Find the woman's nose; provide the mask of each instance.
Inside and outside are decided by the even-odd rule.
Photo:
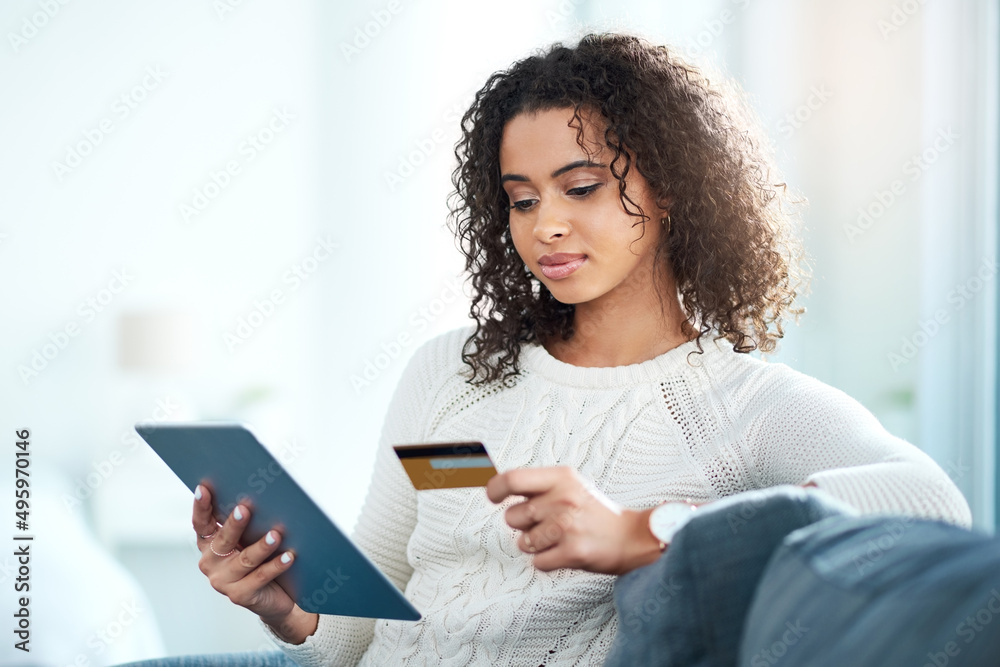
[[[571,232],[570,215],[568,209],[560,200],[551,201],[547,203],[539,202],[537,215],[534,228],[534,237],[541,242],[549,242],[553,239],[561,237]]]

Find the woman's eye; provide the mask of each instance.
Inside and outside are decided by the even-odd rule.
[[[567,194],[577,197],[585,197],[601,186],[603,183],[597,183],[592,185],[574,188],[567,191]],[[528,211],[537,200],[533,199],[523,199],[515,202],[511,204],[508,210],[517,210],[523,212]]]
[[[589,186],[574,188],[567,192],[572,195],[583,196],[588,195],[602,185],[601,183],[597,183]]]

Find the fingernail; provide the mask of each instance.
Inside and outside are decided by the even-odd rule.
[[[237,506],[234,511],[234,518],[238,521],[243,519],[243,515],[241,511],[239,506]]]
[[[290,552],[286,552],[280,557],[281,562],[285,564],[289,563],[292,559]]]
[[[276,540],[275,536],[272,530],[266,534],[265,540],[268,545],[272,545],[275,544]]]
[[[202,489],[201,485],[197,485],[194,495],[195,500],[200,500],[203,496]]]

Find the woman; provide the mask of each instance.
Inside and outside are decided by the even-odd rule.
[[[240,506],[218,530],[211,516],[209,495],[199,487],[192,518],[203,554],[200,566],[216,589],[255,613],[282,650],[301,664],[601,664],[619,624],[610,596],[616,576],[656,561],[665,547],[648,526],[650,511],[665,501],[687,499],[697,505],[751,489],[787,484],[815,486],[863,513],[890,511],[969,524],[969,507],[946,475],[921,451],[886,432],[860,404],[839,391],[780,364],[768,364],[745,353],[773,351],[802,284],[802,253],[790,229],[787,194],[777,178],[757,125],[736,90],[710,81],[667,49],[625,34],[587,35],[572,49],[558,44],[490,77],[463,118],[452,216],[473,284],[472,325],[429,340],[411,358],[390,405],[355,540],[425,615],[416,623],[306,614],[271,580],[295,562],[281,554],[280,533],[238,551],[236,544],[250,513]],[[389,447],[397,442],[482,440],[501,472],[486,488],[415,491]]]

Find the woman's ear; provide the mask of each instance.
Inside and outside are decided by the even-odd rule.
[[[658,219],[662,219],[668,217],[673,206],[673,197],[657,197],[656,204],[658,208]]]

